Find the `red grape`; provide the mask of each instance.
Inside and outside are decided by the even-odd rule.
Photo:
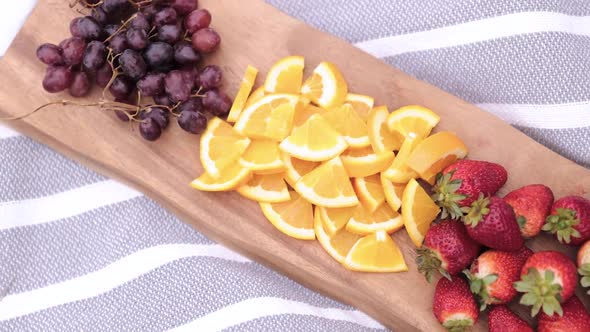
[[[174,106],[174,104],[166,94],[162,94],[153,97],[154,102],[158,105],[161,105],[170,107]]]
[[[191,86],[190,82],[185,82],[185,77],[181,71],[177,70],[173,70],[166,75],[165,80],[165,90],[172,102],[176,103],[184,101],[189,99],[191,92]]]
[[[92,16],[99,24],[103,25],[103,26],[107,24],[109,20],[109,18],[106,12],[100,6],[95,8],[92,11]]]
[[[182,64],[193,64],[198,62],[201,58],[199,54],[192,48],[191,44],[185,41],[181,41],[174,46],[174,58],[177,63]]]
[[[178,123],[181,128],[186,131],[193,134],[200,134],[206,129],[207,125],[207,118],[203,114],[199,112],[184,111],[179,114]]]
[[[177,19],[177,15],[176,11],[172,8],[171,7],[167,7],[155,13],[153,20],[153,24],[157,27],[164,26],[162,25],[172,24],[176,23]]]
[[[164,93],[164,80],[165,74],[161,73],[151,73],[146,75],[138,81],[136,85],[139,91],[141,92],[142,96],[155,96]]]
[[[130,3],[126,0],[104,0],[104,2],[102,5],[103,10],[108,14],[115,14],[116,12],[120,12],[125,10],[129,8]]]
[[[224,93],[216,89],[206,91],[202,101],[204,107],[214,115],[217,116],[222,117],[227,115],[232,105],[232,99]]]
[[[178,25],[174,24],[175,25],[169,24],[171,25],[165,25],[161,26],[158,30],[158,40],[171,44],[173,44],[177,42],[181,39],[182,35],[182,33],[181,29]]]
[[[43,80],[43,86],[46,91],[51,93],[55,93],[60,92],[66,89],[71,85],[73,77],[71,70],[69,68],[62,66],[51,66],[47,68],[45,76]]]
[[[222,82],[222,71],[220,67],[215,65],[209,65],[202,69],[199,75],[199,79],[201,87],[205,90],[209,90],[213,88],[220,87]]]
[[[174,51],[171,45],[161,42],[155,42],[149,44],[144,54],[145,59],[148,65],[154,68],[160,67],[168,64],[172,62],[174,58]]]
[[[108,24],[110,25],[106,25],[104,28],[105,33],[109,35],[110,36],[114,34],[120,29],[121,25],[119,24]]]
[[[62,54],[65,64],[70,66],[77,65],[81,63],[87,46],[86,42],[82,39],[77,37],[72,37],[61,42],[60,47],[62,50]]]
[[[109,42],[109,46],[113,51],[116,54],[122,53],[124,51],[129,48],[126,37],[125,36],[121,34],[116,34],[118,35],[113,36]]]
[[[130,27],[135,28],[143,30],[147,32],[149,32],[151,28],[151,25],[148,19],[145,14],[140,12],[137,15],[132,21]]]
[[[172,6],[176,11],[177,13],[181,15],[185,15],[192,11],[196,9],[198,5],[198,1],[196,0],[174,0]]]
[[[186,101],[180,104],[177,108],[178,112],[203,112],[203,105],[200,98],[191,98]]]
[[[81,97],[86,95],[90,92],[91,84],[88,76],[85,72],[81,71],[73,74],[73,79],[71,84],[69,88],[69,92],[71,96],[76,97]]]
[[[91,41],[87,46],[83,57],[82,64],[85,70],[89,72],[94,72],[102,67],[106,61],[106,49],[105,45],[101,42],[97,41]]]
[[[98,85],[103,88],[105,88],[108,84],[112,77],[113,72],[111,67],[109,63],[105,63],[95,74],[95,80],[97,84]]]
[[[138,80],[146,74],[147,70],[147,66],[143,58],[140,53],[134,50],[128,49],[123,52],[119,58],[119,63],[123,72],[130,78],[133,80]]]
[[[87,40],[87,41],[96,40],[101,37],[102,31],[100,24],[96,20],[90,16],[84,17],[79,17],[72,20],[70,24],[70,31],[73,37],[80,37]]]
[[[153,118],[149,117],[141,121],[139,125],[139,131],[142,137],[146,140],[151,141],[155,141],[160,137],[162,133],[162,129],[156,121]]]
[[[146,110],[140,113],[140,119],[152,118],[153,119],[157,122],[161,129],[163,130],[167,128],[169,124],[169,112],[166,110],[160,107],[151,107]]]
[[[37,58],[42,62],[48,65],[60,65],[64,64],[64,60],[61,48],[53,44],[47,43],[42,45],[37,49],[36,54]]]
[[[194,11],[193,11],[186,16],[184,22],[185,29],[192,34],[201,29],[208,28],[212,20],[210,12],[205,9],[199,9]]]
[[[131,28],[127,30],[126,35],[127,43],[129,47],[135,50],[141,50],[145,48],[148,44],[148,37],[147,32],[139,28]]]
[[[202,53],[211,53],[215,51],[219,47],[221,40],[220,36],[218,34],[214,29],[210,28],[205,28],[195,32],[192,36],[192,39],[191,39],[193,47],[196,50]]]
[[[132,92],[132,86],[128,78],[119,74],[113,81],[109,89],[110,93],[117,99],[127,99]]]

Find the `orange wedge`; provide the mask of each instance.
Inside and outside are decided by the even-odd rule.
[[[404,141],[396,157],[390,167],[384,171],[384,176],[393,182],[398,183],[407,183],[411,179],[417,178],[418,174],[410,168],[407,164],[407,162],[411,153],[419,143],[421,140],[421,138],[409,136]]]
[[[391,151],[386,151],[378,154],[374,153],[372,148],[370,146],[365,148],[355,149],[349,149],[342,154],[341,157],[343,163],[349,177],[364,177],[379,173],[387,169],[391,165],[396,155]]]
[[[244,109],[238,120],[234,125],[234,129],[243,136],[259,139],[268,139],[280,141],[287,137],[291,130],[293,118],[299,97],[295,95],[283,94],[273,94],[264,96],[252,105]]]
[[[368,212],[372,213],[385,202],[385,194],[382,187],[379,174],[375,174],[370,176],[359,178],[353,178],[352,181],[353,187],[358,198],[361,203]]]
[[[303,160],[292,157],[288,154],[284,152],[281,152],[281,158],[284,164],[286,169],[285,174],[285,179],[290,186],[294,187],[296,182],[303,176],[310,172],[321,164],[320,162],[316,162]]]
[[[317,212],[318,206],[316,209],[314,216],[314,229],[319,243],[329,255],[337,261],[342,263],[350,250],[361,237],[361,236],[351,233],[343,229],[331,235],[326,232],[323,225],[324,225],[321,215]]]
[[[405,227],[412,241],[416,247],[421,247],[425,236],[431,224],[435,219],[440,211],[440,209],[416,180],[412,179],[407,185],[403,192],[402,203],[402,214]]]
[[[249,181],[235,190],[245,197],[258,202],[279,203],[288,201],[291,199],[288,191],[287,185],[284,180],[283,174],[273,174],[269,175],[253,175]]]
[[[398,272],[407,271],[408,269],[400,249],[395,243],[389,234],[384,231],[380,231],[368,235],[358,240],[350,250],[343,263],[344,266],[350,270],[364,272]]]
[[[251,175],[251,173],[249,169],[241,167],[237,162],[224,170],[218,177],[214,177],[207,173],[203,173],[200,177],[191,182],[191,186],[196,189],[203,191],[228,191],[240,186],[248,181]]]
[[[367,123],[369,140],[374,151],[378,153],[383,152],[398,151],[403,143],[404,136],[396,131],[391,131],[387,125],[387,119],[389,115],[389,112],[386,106],[379,106],[372,109],[369,114]]]
[[[313,214],[313,207],[310,203],[295,192],[290,192],[291,201],[279,203],[259,203],[265,217],[281,232],[291,237],[304,240],[314,240],[315,236]]]
[[[314,70],[311,77],[308,78],[303,84],[301,91],[302,95],[316,104],[326,109],[330,109],[342,105],[348,93],[348,86],[339,70],[334,64],[327,62],[321,62]]]
[[[352,216],[357,206],[341,208],[328,208],[317,206],[315,211],[320,214],[324,226],[324,230],[330,235],[334,235],[338,231],[344,228]]]
[[[268,93],[277,93],[298,94],[301,89],[303,79],[304,59],[302,56],[288,56],[275,63],[268,72],[264,86],[265,91]]]
[[[383,189],[385,195],[385,199],[388,205],[395,211],[399,211],[402,203],[402,198],[403,192],[407,184],[400,184],[394,183],[385,177],[384,173],[380,173],[380,178]]]
[[[262,172],[274,174],[279,173],[285,170],[285,166],[281,158],[281,153],[278,147],[278,143],[270,140],[252,140],[250,144],[243,154],[239,161],[242,166],[246,167],[255,172]]]
[[[421,141],[412,152],[407,162],[408,166],[418,173],[425,180],[433,179],[438,173],[458,159],[465,158],[468,152],[467,148],[461,139],[451,132],[439,132]]]
[[[373,212],[368,211],[363,205],[357,207],[346,226],[346,230],[352,233],[363,235],[367,235],[379,231],[385,231],[390,234],[395,232],[402,228],[404,224],[402,216],[396,212],[388,205],[382,205]]]
[[[350,104],[347,103],[322,114],[322,115],[327,122],[342,135],[350,147],[357,148],[365,147],[370,145],[366,123],[355,111]]]
[[[359,200],[356,196],[347,174],[339,157],[336,157],[324,163],[305,175],[296,182],[294,188],[299,194],[310,202],[316,205],[326,207],[336,208],[353,206],[359,204]]]
[[[251,93],[247,100],[246,104],[245,104],[244,108],[248,108],[249,107],[260,99],[265,96],[264,86],[260,86],[262,87],[259,87]]]
[[[343,136],[330,126],[328,122],[319,114],[314,114],[302,125],[294,129],[289,137],[282,141],[280,145],[281,150],[296,158],[311,161],[323,161],[331,159],[343,152],[348,146]]]
[[[439,116],[430,110],[424,107],[416,105],[409,105],[401,108],[393,112],[388,116],[387,123],[390,130],[398,132],[406,138],[412,134],[414,137],[424,138],[428,136],[433,128],[437,125],[440,120]]]
[[[202,134],[200,142],[200,160],[206,172],[212,177],[219,177],[224,170],[237,162],[250,143],[250,139],[242,136],[232,128],[232,126],[217,117],[215,117],[210,120],[206,131]]]
[[[374,105],[374,98],[364,95],[348,93],[345,99],[345,103],[350,104],[358,115],[365,121],[368,119],[369,113],[372,109]]]
[[[251,66],[249,64],[242,80],[239,90],[230,110],[227,120],[229,122],[235,122],[239,117],[247,102],[249,96],[251,92],[257,76],[258,70]]]
[[[325,112],[322,108],[315,106],[311,104],[307,104],[307,105],[298,108],[296,111],[293,122],[293,128],[296,128],[302,126],[309,118],[315,114],[321,114]]]

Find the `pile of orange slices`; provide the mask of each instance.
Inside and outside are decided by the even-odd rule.
[[[310,77],[304,80],[304,57],[290,56],[280,60],[271,67],[262,86],[254,90],[258,70],[249,65],[227,120],[213,118],[201,138],[200,159],[205,172],[191,183],[194,188],[206,191],[236,191],[244,197],[258,202],[265,217],[282,233],[301,240],[317,240],[329,255],[349,270],[369,272],[396,272],[408,270],[403,254],[390,235],[404,228],[414,244],[419,248],[427,231],[440,210],[417,180],[421,179],[432,184],[437,173],[456,160],[467,155],[467,147],[454,133],[444,131],[429,135],[440,119],[433,111],[421,106],[406,106],[390,113],[386,106],[375,106],[373,97],[348,92],[348,85],[339,69],[332,63],[322,62],[314,69]]]

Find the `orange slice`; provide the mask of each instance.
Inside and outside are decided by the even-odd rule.
[[[319,243],[329,255],[337,261],[342,263],[350,250],[361,237],[361,236],[351,233],[343,229],[331,235],[326,232],[323,225],[324,225],[321,215],[317,212],[318,206],[316,209],[314,216],[314,229]]]
[[[431,224],[435,219],[440,211],[440,209],[416,180],[412,179],[407,185],[403,192],[402,203],[402,214],[405,227],[412,241],[416,247],[421,247],[425,236]]]
[[[300,195],[315,205],[334,208],[347,207],[356,205],[359,203],[351,184],[349,178],[339,157],[336,157],[324,163],[299,179],[295,185],[294,188]]]
[[[341,106],[324,113],[322,115],[327,122],[342,135],[350,147],[356,148],[365,147],[370,145],[366,123],[355,111],[350,104],[345,104]]]
[[[247,102],[249,96],[251,92],[257,76],[258,70],[251,66],[249,64],[242,80],[239,90],[230,110],[227,120],[229,122],[235,122],[239,117]]]
[[[310,172],[321,164],[320,162],[316,162],[303,160],[292,157],[288,154],[284,152],[281,153],[281,158],[286,168],[285,179],[290,186],[294,187],[296,182],[303,176]]]
[[[410,179],[417,178],[418,174],[410,168],[407,164],[407,162],[411,153],[419,143],[421,140],[421,138],[409,136],[404,141],[396,157],[390,167],[384,171],[384,176],[393,182],[398,183],[407,183]]]
[[[232,126],[217,117],[215,117],[210,120],[206,131],[202,134],[200,142],[200,160],[206,172],[212,177],[219,177],[224,170],[237,162],[250,143],[250,139],[242,136],[232,128]]]
[[[390,234],[395,232],[402,228],[404,224],[402,216],[396,212],[387,205],[382,205],[373,212],[368,211],[365,207],[361,205],[356,208],[352,216],[346,226],[346,230],[353,233],[361,235],[367,235],[379,231],[385,231]]]
[[[468,152],[467,148],[461,139],[451,132],[439,132],[421,141],[412,152],[407,162],[408,166],[418,173],[423,179],[428,180],[433,178],[445,168],[459,159],[465,158]],[[435,183],[429,183],[432,185]]]
[[[374,151],[378,153],[383,152],[398,151],[405,137],[396,131],[391,131],[387,125],[387,119],[389,115],[389,112],[386,106],[379,106],[372,109],[369,114],[367,123],[369,140]]]
[[[260,99],[265,96],[264,86],[260,86],[262,87],[259,87],[252,92],[248,98],[244,108],[248,108],[249,107]]]
[[[364,95],[348,93],[345,99],[345,102],[351,105],[357,114],[365,121],[368,119],[369,113],[372,109],[374,105],[374,98]]]
[[[359,178],[353,178],[352,183],[358,198],[361,203],[368,212],[372,213],[385,202],[385,194],[382,187],[379,174],[375,174],[370,176]]]
[[[242,135],[252,138],[261,139],[268,139],[280,141],[287,137],[291,131],[295,109],[299,101],[299,97],[295,95],[285,94],[275,94],[271,95],[266,95],[250,106],[244,109],[234,126],[235,130]]]
[[[350,250],[343,263],[344,266],[350,270],[364,272],[398,272],[407,271],[408,269],[400,249],[395,243],[389,234],[384,231],[380,231],[368,235],[358,240]]]
[[[203,191],[227,191],[232,190],[248,181],[251,175],[250,170],[242,167],[237,162],[235,164],[225,169],[218,177],[214,177],[207,173],[203,173],[200,177],[191,182],[191,186],[196,189]]]
[[[294,192],[290,192],[291,200],[286,202],[278,203],[259,203],[265,217],[281,232],[291,237],[303,240],[314,240],[315,236],[313,214],[313,206],[306,200]]]
[[[343,163],[349,177],[364,177],[379,173],[387,169],[391,165],[396,155],[391,151],[386,151],[378,154],[374,153],[372,147],[364,147],[366,148],[354,149],[349,149],[342,154],[341,157]]]
[[[261,172],[263,171],[271,173],[279,173],[285,170],[285,166],[281,158],[281,153],[278,147],[278,143],[270,140],[252,140],[250,144],[243,154],[240,160],[240,164],[244,167],[246,167],[255,172]]]
[[[298,94],[301,89],[303,79],[304,59],[302,56],[288,56],[275,63],[268,72],[264,86],[265,91],[268,93],[277,93]]]
[[[388,116],[387,123],[390,130],[395,131],[401,134],[406,138],[412,134],[416,137],[423,138],[427,137],[440,120],[439,116],[430,110],[424,107],[416,105],[409,105],[401,108],[393,112]]]
[[[383,189],[385,195],[385,199],[388,205],[395,211],[399,211],[402,203],[402,198],[403,192],[407,184],[400,184],[394,183],[385,177],[384,173],[380,173],[380,178]]]
[[[322,108],[315,106],[311,104],[308,104],[303,107],[298,108],[296,111],[293,122],[293,127],[294,129],[303,125],[309,118],[315,114],[321,114],[325,112]]]
[[[303,84],[301,91],[303,97],[307,98],[316,104],[326,109],[330,109],[342,105],[348,93],[348,86],[342,75],[338,69],[334,64],[327,62],[321,62],[314,70],[312,76],[307,79]]]
[[[324,230],[330,235],[334,235],[338,231],[344,228],[352,216],[357,206],[341,208],[327,208],[318,206],[315,211],[320,214],[324,226]]]
[[[270,175],[253,175],[249,181],[236,189],[238,193],[245,197],[258,202],[279,203],[288,201],[291,199],[288,191],[287,185],[283,178],[283,174],[274,174]]]
[[[280,143],[280,149],[294,157],[305,160],[314,161],[323,161],[331,159],[343,152],[348,146],[343,136],[330,126],[328,122],[319,114],[314,114],[302,125],[294,129],[290,136]]]

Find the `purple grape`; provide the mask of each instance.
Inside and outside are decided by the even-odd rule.
[[[142,10],[142,12],[149,21],[151,21],[155,15],[159,10],[158,9],[155,5],[149,5],[151,6],[144,7]]]
[[[182,102],[188,100],[191,94],[191,86],[190,82],[185,82],[185,75],[179,70],[173,70],[166,75],[165,80],[165,90],[168,95],[170,99],[173,103]]]
[[[193,134],[200,134],[206,129],[207,125],[207,119],[202,113],[198,112],[185,111],[180,113],[180,115],[178,119],[178,123],[181,128],[186,131]]]
[[[51,66],[46,69],[46,73],[42,83],[43,87],[47,92],[54,93],[60,92],[66,89],[71,85],[73,77],[71,70],[67,67],[61,66]]]
[[[153,20],[153,24],[157,27],[164,26],[162,25],[172,24],[176,23],[177,19],[177,15],[176,11],[172,8],[171,7],[167,7],[155,13]]]
[[[95,80],[97,84],[98,85],[103,88],[107,86],[111,79],[113,74],[112,69],[109,63],[105,63],[95,74]]]
[[[149,117],[141,121],[139,127],[139,131],[141,135],[145,140],[150,141],[155,141],[160,137],[162,133],[162,129],[154,118]]]
[[[110,93],[117,99],[127,99],[132,92],[132,85],[127,77],[119,75],[113,81],[109,89]]]
[[[183,78],[187,85],[190,86],[190,90],[193,91],[196,87],[196,79],[199,73],[197,68],[194,66],[188,65],[178,69],[182,72]]]
[[[150,31],[151,27],[151,25],[148,19],[145,14],[140,12],[137,15],[132,21],[130,26],[133,28],[144,30],[146,33]]]
[[[115,14],[118,12],[124,11],[130,8],[130,3],[126,0],[104,0],[104,2],[102,5],[103,10],[108,14]]]
[[[151,107],[147,110],[140,113],[140,119],[152,118],[153,119],[157,122],[161,129],[163,130],[167,128],[169,124],[169,112],[163,108],[159,107]]]
[[[129,47],[135,50],[141,50],[147,47],[149,41],[147,33],[143,30],[138,28],[131,28],[127,30],[126,35],[127,43]]]
[[[121,34],[116,34],[118,35],[113,36],[109,42],[109,46],[113,51],[116,54],[122,53],[124,51],[129,48],[126,37],[125,36]]]
[[[218,89],[214,89],[206,92],[203,98],[202,102],[204,107],[214,115],[219,117],[223,117],[227,115],[232,106],[232,102],[231,98],[224,93],[219,91]]]
[[[195,10],[198,6],[198,0],[174,0],[172,6],[176,11],[179,15],[185,15]]]
[[[105,64],[106,60],[106,47],[102,42],[98,41],[93,41],[88,44],[84,53],[82,64],[85,70],[89,72],[94,72],[99,69]]]
[[[203,112],[203,105],[200,99],[201,98],[191,98],[186,101],[180,104],[177,108],[178,112]]]
[[[102,31],[100,24],[91,16],[87,16],[85,17],[79,17],[72,20],[70,24],[70,31],[73,36],[82,38],[88,41],[97,40],[101,37]]]
[[[62,50],[62,54],[65,65],[73,66],[82,63],[82,62],[87,45],[83,39],[76,37],[72,37],[61,42],[60,47]]]
[[[204,90],[208,90],[222,86],[221,85],[223,76],[222,71],[220,67],[215,65],[211,65],[204,67],[201,71],[199,75],[199,81],[201,86]]]
[[[194,64],[198,62],[201,58],[199,54],[192,48],[191,44],[185,41],[181,41],[174,46],[174,58],[177,63],[182,64]]]
[[[181,39],[182,35],[182,33],[181,28],[177,25],[173,24],[175,25],[165,25],[161,26],[158,30],[158,40],[171,44],[173,44],[177,42]]]
[[[71,96],[76,97],[81,97],[86,95],[90,92],[91,88],[91,83],[88,76],[85,72],[81,71],[82,72],[77,72],[73,74],[72,82],[69,88],[69,92]]]
[[[167,65],[173,61],[174,57],[174,51],[171,45],[161,42],[153,42],[155,43],[150,43],[144,53],[144,57],[147,63],[150,67],[155,68]]]
[[[174,104],[169,98],[166,94],[161,94],[163,95],[158,95],[153,97],[154,103],[158,105],[166,106],[170,107],[174,106]]]
[[[205,9],[199,9],[193,11],[186,16],[184,22],[185,29],[192,34],[201,29],[209,27],[212,19],[209,11]]]
[[[36,55],[39,60],[45,64],[53,66],[60,65],[64,64],[64,59],[62,53],[62,49],[54,44],[46,43],[40,46],[36,51]]]
[[[161,73],[151,73],[146,75],[138,81],[136,85],[139,91],[141,92],[142,96],[155,96],[160,95],[164,93],[164,82],[165,74]]]
[[[124,112],[120,110],[115,110],[114,112],[118,119],[124,122],[129,122],[130,120],[128,115]]]
[[[92,16],[99,24],[103,25],[103,26],[107,24],[109,20],[107,13],[103,10],[101,6],[97,7],[92,10]]]
[[[221,40],[220,36],[214,29],[210,28],[205,28],[195,32],[192,36],[192,40],[191,38],[193,48],[201,53],[211,53],[217,50],[220,44]]]
[[[126,49],[121,55],[118,59],[122,70],[127,76],[133,80],[138,80],[146,74],[147,70],[147,66],[143,58],[139,52],[130,49]]]
[[[105,33],[110,36],[116,33],[121,27],[121,25],[119,24],[109,24],[110,25],[106,25],[104,28]]]

